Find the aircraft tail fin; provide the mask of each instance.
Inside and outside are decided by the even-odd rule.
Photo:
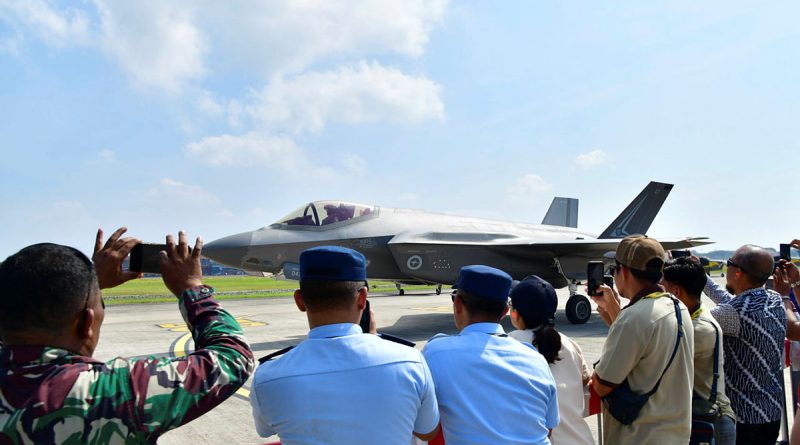
[[[656,182],[650,182],[645,188],[623,211],[599,237],[601,239],[619,239],[634,234],[645,234],[671,191],[673,184],[669,184]]]
[[[552,202],[542,222],[545,225],[550,225],[577,228],[578,212],[578,199],[573,198],[555,197]]]

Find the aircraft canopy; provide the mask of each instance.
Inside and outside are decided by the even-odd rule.
[[[278,221],[272,226],[275,228],[290,228],[326,226],[339,223],[351,222],[374,214],[377,210],[375,206],[339,201],[315,201],[297,209]]]

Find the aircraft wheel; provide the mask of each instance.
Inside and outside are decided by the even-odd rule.
[[[435,290],[435,294],[438,295],[440,295],[442,291],[442,286],[440,285],[438,285]]]
[[[574,295],[568,299],[566,306],[566,315],[569,321],[573,324],[585,324],[589,319],[592,312],[592,307],[588,298],[582,295]]]
[[[399,296],[403,296],[405,293],[404,289],[399,289]]]

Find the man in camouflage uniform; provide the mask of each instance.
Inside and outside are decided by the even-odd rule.
[[[52,244],[39,244],[26,247],[0,264],[0,337],[5,346],[0,351],[0,444],[34,443],[38,444],[61,443],[65,444],[104,443],[122,444],[154,443],[161,434],[180,426],[207,412],[233,394],[246,381],[253,369],[253,356],[238,324],[213,298],[213,289],[202,284],[200,260],[202,241],[198,238],[193,252],[189,252],[185,234],[181,231],[177,247],[171,235],[167,236],[167,254],[162,254],[161,267],[164,284],[179,298],[179,308],[193,335],[197,351],[183,358],[115,359],[105,363],[92,358],[104,316],[104,306],[100,289],[114,287],[139,275],[122,269],[122,261],[139,240],[121,237],[126,228],[120,228],[103,244],[103,231],[98,231],[93,264],[87,257],[73,248]]]

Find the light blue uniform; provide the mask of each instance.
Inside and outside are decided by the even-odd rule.
[[[458,336],[437,336],[428,341],[423,352],[434,379],[446,445],[489,444],[549,444],[548,432],[559,423],[556,384],[545,358],[531,347],[508,337],[500,337],[504,332],[501,326],[495,323],[476,323],[466,326]]]
[[[360,326],[349,323],[319,326],[311,330],[306,340],[280,358],[261,364],[255,373],[251,395],[251,402],[257,431],[263,438],[277,433],[283,445],[314,444],[338,444],[359,445],[390,444],[409,445],[413,431],[424,434],[434,431],[439,421],[437,402],[432,377],[420,352],[413,348],[383,340],[374,335],[363,334]]]

